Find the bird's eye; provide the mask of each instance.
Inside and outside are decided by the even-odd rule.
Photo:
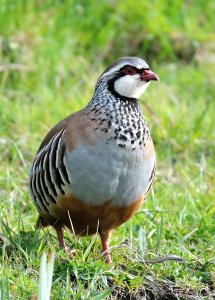
[[[123,70],[123,72],[127,75],[133,75],[137,73],[136,69],[132,67],[125,67]]]

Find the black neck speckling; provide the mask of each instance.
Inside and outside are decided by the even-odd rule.
[[[144,147],[145,143],[145,139],[150,139],[149,131],[144,117],[140,106],[137,99],[133,98],[128,98],[117,95],[110,90],[110,87],[104,80],[100,79],[96,87],[94,95],[92,99],[88,105],[88,114],[92,115],[91,121],[95,122],[97,128],[95,129],[108,134],[107,143],[111,141],[115,141],[119,147],[124,148],[128,148],[134,151],[138,147]]]

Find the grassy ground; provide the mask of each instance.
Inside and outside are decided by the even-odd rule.
[[[215,111],[214,107],[215,87],[215,34],[214,1],[175,1],[170,5],[168,1],[102,1],[47,1],[16,1],[2,0],[0,4],[0,131],[0,264],[0,299],[29,299],[38,292],[40,258],[43,252],[49,253],[55,249],[56,255],[51,299],[144,299],[164,298],[171,299],[213,299],[215,295],[215,178],[214,174],[215,140]],[[58,247],[53,230],[45,230],[39,233],[33,231],[37,214],[30,198],[27,183],[28,169],[42,138],[57,121],[86,105],[91,98],[96,80],[106,65],[119,57],[129,55],[144,57],[161,79],[161,83],[153,83],[140,101],[150,126],[157,153],[158,169],[153,191],[134,218],[116,230],[112,240],[113,265],[107,266],[100,254],[100,241],[96,236],[78,240],[67,233],[67,243],[77,254],[69,259]],[[175,255],[185,260],[167,260]]]

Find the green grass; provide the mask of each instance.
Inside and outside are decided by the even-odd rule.
[[[188,297],[188,292],[198,299],[199,294],[210,300],[215,292],[215,178],[214,174],[215,162],[215,111],[214,107],[215,89],[215,73],[214,1],[173,1],[170,6],[169,1],[102,1],[45,1],[17,1],[1,0],[0,7],[0,158],[0,299],[29,299],[38,293],[39,285],[40,259],[43,252],[50,253],[55,249],[56,256],[51,294],[53,299],[126,299],[138,299],[146,293],[149,297],[156,293],[163,300],[162,290],[173,299],[177,286],[179,297]],[[114,264],[108,266],[100,255],[101,248],[99,238],[95,236],[77,240],[67,232],[67,244],[76,251],[74,256],[69,257],[59,249],[53,229],[47,229],[39,233],[34,230],[37,215],[27,187],[28,169],[44,135],[59,120],[85,106],[91,98],[96,80],[108,63],[124,55],[135,55],[145,58],[160,77],[160,83],[152,83],[141,101],[156,148],[157,158],[157,173],[153,188],[153,192],[137,214],[128,222],[116,230],[111,243]],[[148,262],[170,254],[185,258],[184,262],[166,260],[161,263]]]

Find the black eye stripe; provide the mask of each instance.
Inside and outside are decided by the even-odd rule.
[[[119,71],[123,71],[124,69],[128,67],[131,68],[135,69],[137,73],[141,74],[144,70],[150,70],[150,68],[149,67],[145,68],[143,68],[139,69],[133,66],[129,65],[124,65],[126,66],[121,67]]]
[[[150,68],[141,68],[143,69],[139,69],[138,72],[141,73],[146,70],[150,70]]]

